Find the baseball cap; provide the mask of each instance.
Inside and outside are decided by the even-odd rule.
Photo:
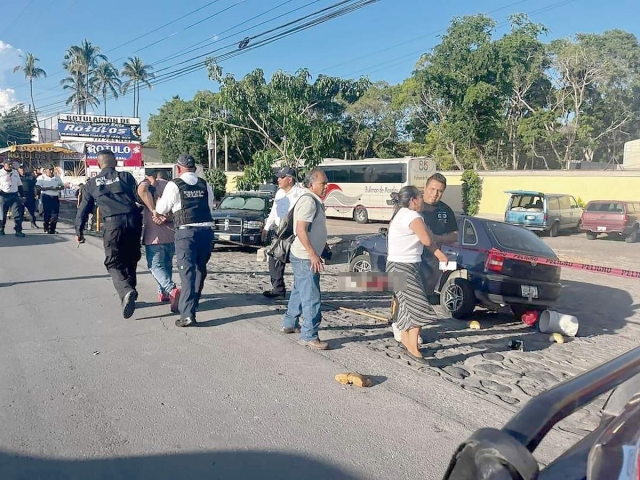
[[[282,168],[275,174],[279,178],[283,178],[289,176],[295,179],[297,175],[296,174],[296,170],[292,168],[286,166]]]
[[[194,168],[196,167],[196,163],[195,158],[188,154],[182,154],[178,157],[177,162],[177,164],[184,167],[189,168]]]

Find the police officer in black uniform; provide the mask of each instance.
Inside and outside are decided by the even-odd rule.
[[[175,323],[177,327],[185,327],[196,323],[196,313],[207,272],[206,267],[211,255],[213,245],[212,212],[215,198],[210,185],[196,175],[196,161],[191,155],[183,154],[177,160],[178,177],[167,184],[160,199],[156,203],[153,215],[165,215],[172,211],[176,229],[175,240],[175,251],[178,269],[181,281],[181,288],[178,306],[180,317]]]
[[[31,218],[31,226],[35,229],[39,228],[36,222],[36,198],[37,194],[36,189],[36,183],[37,179],[31,171],[26,169],[22,163],[18,169],[22,183],[22,193],[24,206]]]
[[[142,214],[137,204],[139,200],[136,193],[137,187],[134,177],[128,172],[117,172],[115,168],[117,164],[114,154],[109,150],[103,150],[98,153],[98,163],[102,169],[100,173],[87,181],[78,209],[75,223],[77,243],[84,242],[83,232],[89,215],[97,204],[105,220],[103,240],[106,258],[104,264],[112,278],[114,286],[121,300],[123,317],[130,318],[135,310],[135,302],[138,295],[136,289],[137,283],[136,272],[137,264],[141,257]]]

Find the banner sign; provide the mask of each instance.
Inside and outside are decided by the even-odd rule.
[[[58,131],[61,138],[72,137],[118,140],[131,141],[141,141],[141,126],[116,124],[93,124],[59,121],[58,124]]]
[[[59,122],[79,123],[98,124],[127,125],[135,126],[136,125],[140,125],[140,118],[134,117],[117,117],[93,115],[77,114],[62,114],[58,118]]]
[[[87,165],[97,165],[97,160],[98,152],[102,150],[109,150],[114,153],[119,165],[131,167],[140,167],[143,165],[142,152],[142,146],[138,143],[109,143],[89,142],[85,144]]]

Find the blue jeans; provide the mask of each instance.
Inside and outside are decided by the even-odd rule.
[[[318,340],[318,331],[321,321],[321,308],[320,275],[311,271],[311,264],[310,260],[300,259],[290,254],[290,259],[294,277],[293,288],[291,292],[287,311],[283,318],[282,324],[283,328],[295,328],[299,327],[299,318],[302,314],[304,321],[301,330],[301,338],[305,341]]]
[[[175,247],[173,243],[159,244],[145,245],[145,252],[147,261],[147,265],[158,285],[158,293],[168,294],[177,286],[172,280],[172,261],[175,251]]]

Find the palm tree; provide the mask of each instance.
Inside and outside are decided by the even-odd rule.
[[[117,99],[121,90],[122,84],[118,70],[110,63],[105,61],[97,66],[94,72],[93,85],[94,93],[101,94],[104,106],[104,115],[107,116],[107,93],[111,93],[114,99]]]
[[[31,53],[27,53],[24,57],[20,56],[24,61],[22,65],[16,66],[14,67],[13,72],[15,73],[21,70],[24,72],[25,79],[29,80],[31,101],[34,113],[39,140],[42,141],[39,122],[38,121],[37,112],[34,101],[33,92],[33,79],[46,78],[47,74],[43,69],[35,65],[40,60]]]
[[[80,96],[76,95],[76,101],[81,101],[78,105],[79,113],[86,113],[87,106],[90,102],[91,97],[96,98],[91,94],[92,78],[94,71],[100,61],[107,62],[107,57],[100,53],[100,47],[94,46],[86,39],[79,45],[74,45],[69,48],[65,54],[63,62],[63,66],[75,79],[75,86],[84,88],[84,94]]]
[[[125,94],[130,86],[133,86],[134,98],[134,111],[133,116],[138,118],[139,109],[140,85],[144,83],[150,90],[153,86],[149,81],[155,79],[155,74],[152,73],[153,67],[149,65],[145,65],[141,59],[137,56],[133,58],[129,57],[127,62],[123,63],[123,69],[121,74],[129,78],[122,86],[123,95]]]
[[[99,102],[98,98],[91,93],[87,93],[84,76],[75,74],[70,75],[72,76],[67,77],[60,82],[65,90],[69,89],[73,92],[66,101],[66,105],[72,105],[72,109],[77,113],[86,113],[87,106],[90,105],[97,106]]]

